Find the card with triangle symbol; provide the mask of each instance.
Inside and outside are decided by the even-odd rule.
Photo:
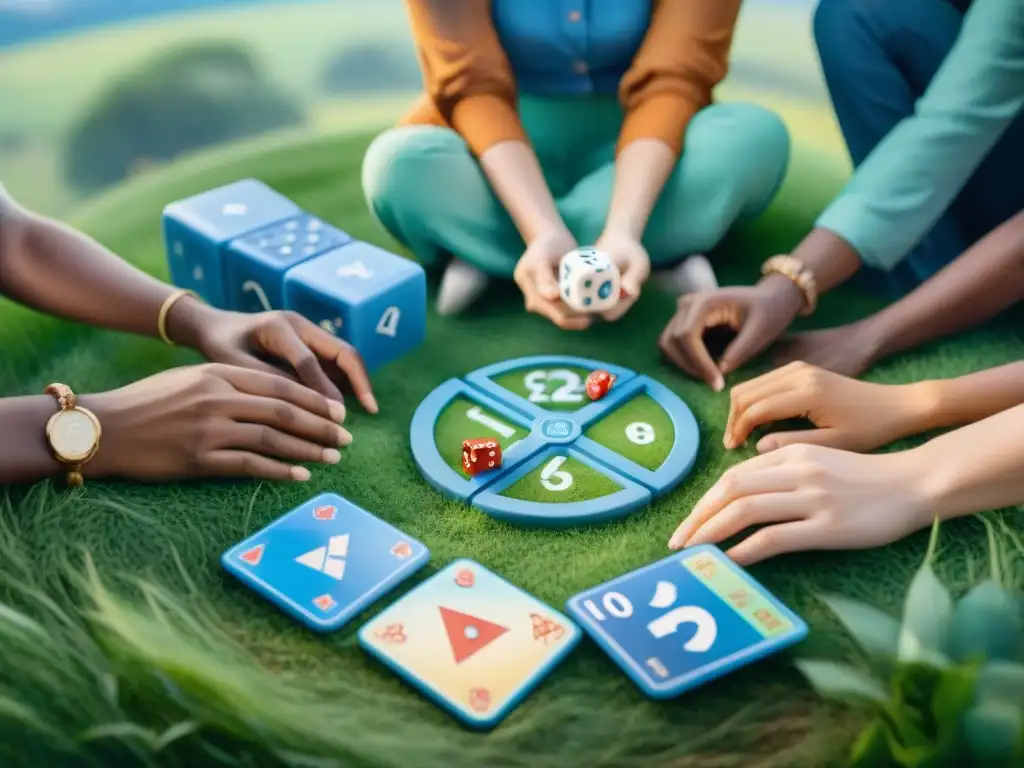
[[[581,637],[580,629],[567,617],[472,560],[459,559],[391,604],[359,631],[359,641],[365,649],[430,698],[469,725],[485,729],[497,725],[574,647]]]
[[[327,493],[316,496],[225,552],[220,559],[224,568],[256,592],[311,629],[324,632],[339,629],[353,617],[420,569],[429,560],[429,552],[423,544],[339,495]]]

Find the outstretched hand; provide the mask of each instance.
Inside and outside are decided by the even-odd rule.
[[[755,429],[789,419],[808,419],[816,428],[768,434],[759,440],[755,448],[763,454],[795,443],[812,444],[863,452],[883,446],[913,432],[916,414],[925,404],[906,387],[865,382],[842,376],[802,362],[795,362],[733,387],[730,392],[730,408],[723,441],[726,448],[733,449],[743,444]]]
[[[669,540],[669,548],[675,550],[696,545],[722,542],[755,526],[760,528],[727,551],[728,556],[743,566],[785,553],[809,550],[867,549],[891,543],[930,524],[930,505],[921,485],[925,473],[918,455],[912,451],[895,454],[865,455],[816,446],[793,445],[748,460],[729,469],[697,504]]]
[[[351,345],[292,311],[276,311],[253,314],[219,311],[215,319],[202,324],[195,347],[210,361],[288,377],[304,384],[330,400],[344,402],[342,389],[351,389],[365,410],[376,414],[379,409],[361,356]]]

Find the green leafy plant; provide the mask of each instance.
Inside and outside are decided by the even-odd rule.
[[[901,621],[869,605],[832,595],[821,598],[871,660],[871,670],[824,660],[800,660],[796,665],[820,695],[870,709],[876,715],[854,744],[851,766],[902,766],[908,768],[953,765],[992,766],[1024,766],[1024,601],[1000,583],[998,558],[992,546],[992,572],[956,600],[931,568],[939,529],[935,526],[925,561],[912,580],[905,599]]]

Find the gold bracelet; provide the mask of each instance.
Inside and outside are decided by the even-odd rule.
[[[764,277],[773,274],[780,274],[792,281],[803,295],[805,304],[799,316],[809,316],[816,310],[818,295],[816,281],[814,275],[808,267],[799,259],[790,255],[778,255],[770,258],[762,265],[761,273]]]
[[[182,289],[175,292],[168,296],[161,307],[158,315],[157,324],[158,333],[161,339],[169,346],[176,346],[175,342],[170,339],[167,333],[167,319],[170,311],[177,302],[184,297],[189,296],[198,300],[199,298],[197,294],[190,290]]]

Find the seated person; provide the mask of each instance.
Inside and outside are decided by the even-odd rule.
[[[941,520],[1024,503],[1024,361],[957,378],[895,386],[861,382],[802,363],[793,363],[733,388],[724,441],[728,449],[744,443],[755,428],[792,418],[809,418],[815,429],[768,434],[757,442],[758,456],[731,467],[703,497],[669,540],[670,549],[724,541],[752,527],[764,526],[727,551],[730,557],[744,565],[783,553],[804,550],[860,549],[885,545]],[[910,450],[872,455],[859,454],[909,435],[967,424]]]
[[[788,257],[768,260],[764,279],[754,287],[732,287],[680,298],[678,311],[660,338],[661,349],[680,368],[720,391],[726,376],[777,340],[799,313],[813,311],[818,296],[857,275],[874,288],[898,296],[925,282],[925,288],[873,322],[798,337],[781,353],[855,376],[880,357],[987,319],[1020,298],[1020,212],[1024,210],[1024,77],[1024,5],[1017,0],[973,0],[965,13],[950,0],[906,0],[894,4],[867,0],[821,0],[814,17],[815,36],[836,114],[856,168],[852,180],[820,217],[815,228]],[[717,362],[711,358],[701,336],[708,326],[729,324],[739,333]],[[975,242],[971,260],[974,271],[957,264],[933,278]],[[943,289],[929,286],[941,278]]]
[[[514,278],[525,297],[526,308],[569,330],[587,328],[591,318],[571,312],[558,298],[556,275],[559,258],[578,245],[593,245],[609,253],[622,272],[626,296],[604,319],[617,319],[634,303],[652,268],[672,268],[689,255],[711,250],[737,220],[757,216],[774,197],[788,166],[789,138],[782,121],[769,110],[746,103],[712,103],[712,90],[724,77],[741,0],[592,0],[576,10],[545,0],[497,0],[459,4],[442,0],[406,0],[426,85],[426,94],[400,125],[376,138],[363,161],[363,186],[370,208],[386,229],[429,267],[447,266],[439,291],[438,310],[445,315],[462,311],[479,296],[490,278]]]
[[[346,415],[339,386],[352,388],[365,409],[376,414],[377,407],[363,363],[355,349],[305,319],[288,312],[245,314],[214,309],[136,269],[84,235],[23,209],[0,188],[0,294],[41,312],[118,331],[161,337],[165,342],[194,348],[214,364],[173,369],[109,392],[92,394],[52,386],[46,394],[0,398],[0,484],[27,482],[65,474],[74,485],[86,478],[115,477],[152,481],[205,476],[247,476],[306,482],[311,474],[300,462],[335,463],[341,459],[337,448],[351,443],[351,435],[341,425]],[[101,432],[98,452],[80,468],[61,465],[46,430],[51,415],[75,402],[96,416]],[[90,428],[88,434],[63,436],[93,446],[95,434]],[[75,371],[65,374],[73,389]]]

